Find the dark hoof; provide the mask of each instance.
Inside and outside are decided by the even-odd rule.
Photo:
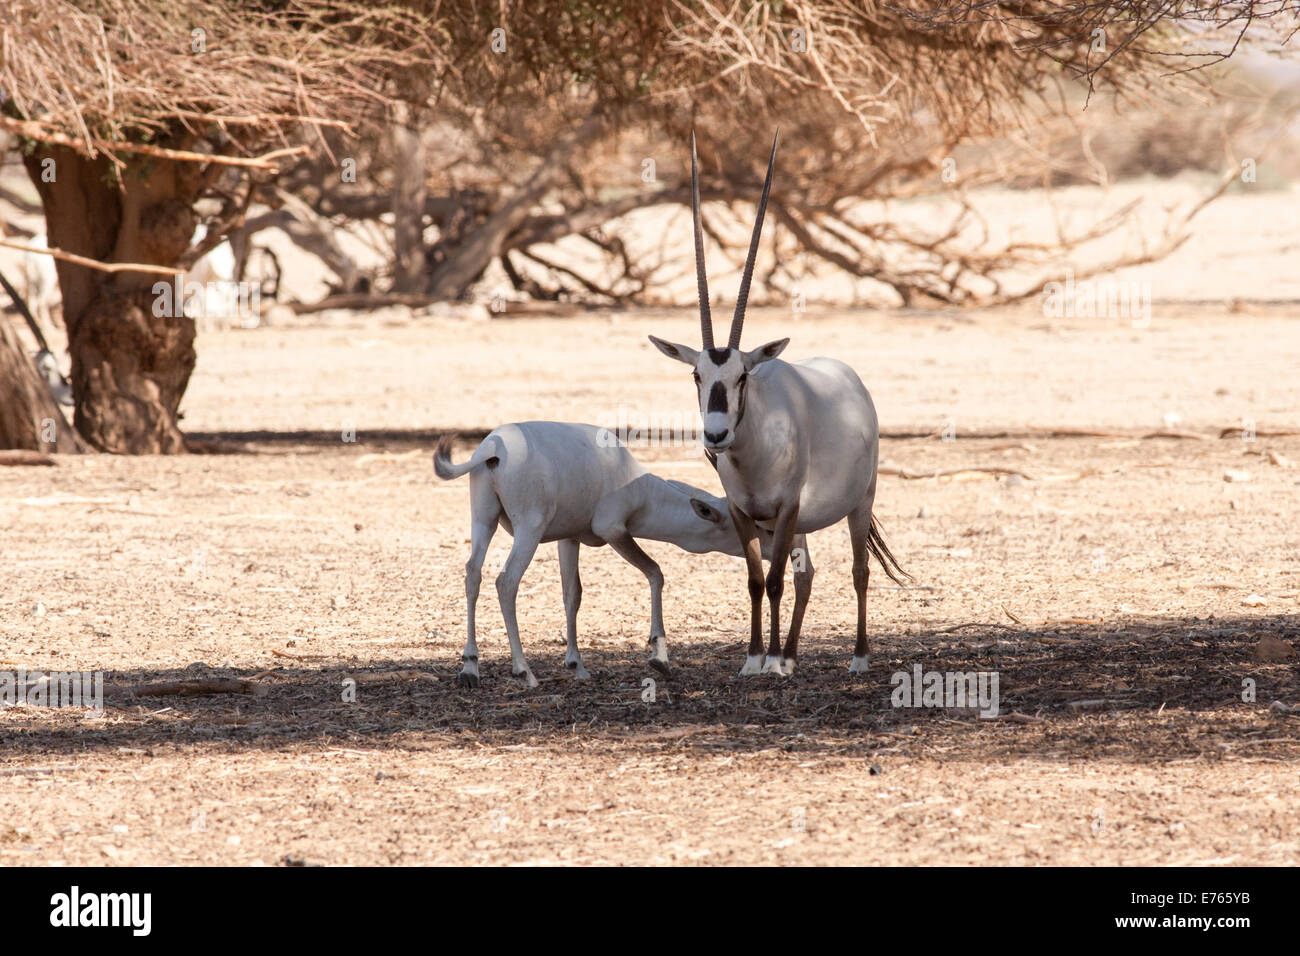
[[[668,664],[660,660],[651,658],[648,665],[655,671],[666,678],[671,678],[674,672]]]
[[[462,672],[457,676],[457,686],[468,689],[478,689],[480,683],[478,675]]]

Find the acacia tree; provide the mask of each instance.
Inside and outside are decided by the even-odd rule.
[[[380,123],[393,98],[393,75],[433,64],[436,31],[415,8],[300,1],[232,4],[210,0],[147,2],[140,0],[11,0],[0,13],[0,128],[19,137],[25,164],[43,202],[50,247],[111,267],[111,272],[64,258],[57,262],[71,356],[76,429],[95,449],[132,454],[183,451],[176,411],[195,365],[195,324],[177,305],[161,308],[153,286],[162,278],[157,267],[181,267],[214,245],[242,218],[257,183],[276,171],[278,158],[298,152],[323,127],[355,129]],[[205,244],[191,250],[198,201],[212,197],[221,205]]]
[[[154,274],[121,264],[174,268],[239,229],[255,199],[271,200],[244,228],[285,225],[340,273],[341,291],[366,293],[367,280],[339,251],[331,230],[342,218],[393,218],[393,294],[421,301],[463,297],[495,261],[524,292],[554,297],[536,270],[587,293],[616,299],[644,293],[654,281],[609,225],[636,208],[687,201],[684,172],[676,156],[661,165],[664,175],[641,185],[621,154],[628,141],[684,143],[692,126],[701,126],[706,227],[726,246],[717,210],[756,195],[772,126],[783,129],[781,181],[772,198],[774,238],[852,275],[878,279],[904,302],[1001,302],[1025,292],[999,286],[997,270],[1045,255],[1043,248],[1009,245],[972,251],[960,241],[975,215],[964,201],[950,226],[928,234],[858,217],[862,200],[965,190],[983,181],[1028,175],[1026,164],[1052,165],[1043,142],[1017,155],[1015,166],[968,171],[955,183],[940,175],[961,145],[1015,132],[1024,140],[1073,114],[1062,84],[1075,79],[1114,98],[1142,96],[1168,72],[1162,48],[1186,52],[1180,19],[1199,10],[1199,40],[1268,14],[1263,5],[1242,0],[1196,7],[1169,2],[954,4],[778,0],[721,6],[706,0],[542,2],[394,0],[374,6],[328,0],[264,0],[231,5],[219,0],[11,0],[0,12],[0,127],[22,138],[25,160],[43,200],[52,247],[119,267],[106,273],[69,260],[58,263],[72,354],[77,429],[96,449],[170,453],[184,448],[175,415],[195,361],[193,322],[180,313],[155,315]],[[576,236],[615,264],[615,279],[601,281],[547,258],[546,245]],[[205,246],[187,249],[202,198],[220,203]],[[409,130],[436,123],[439,150],[425,157]],[[1057,253],[1116,224],[1104,222],[1055,243]],[[789,279],[777,268],[759,278],[776,288]],[[1099,54],[1094,31],[1115,31]],[[357,181],[338,175],[349,159]]]
[[[356,282],[342,282],[341,295],[304,308],[465,297],[495,261],[518,290],[536,298],[640,299],[658,290],[661,272],[628,252],[628,213],[645,207],[687,203],[683,145],[692,126],[699,126],[706,224],[717,247],[743,255],[751,212],[773,126],[781,127],[784,146],[773,206],[773,244],[783,251],[755,291],[790,289],[808,263],[873,280],[898,303],[991,304],[1030,295],[1042,281],[1006,285],[1002,274],[1056,259],[1126,222],[1125,214],[1096,220],[1045,244],[970,243],[981,222],[968,191],[985,183],[1043,183],[1074,174],[1102,180],[1077,119],[1089,90],[1105,103],[1143,104],[1159,89],[1207,86],[1204,75],[1168,76],[1159,45],[1189,55],[1174,9],[1148,4],[1139,23],[1135,4],[887,4],[789,0],[733,5],[648,0],[643,3],[525,4],[460,4],[446,11],[450,34],[481,41],[456,60],[456,75],[427,117],[426,139],[443,147],[428,154],[424,202],[403,204],[398,150],[374,148],[357,183],[338,183],[319,160],[305,160],[280,179],[321,221],[343,226],[349,219],[393,220],[391,294],[356,295]],[[950,222],[928,232],[858,215],[866,201],[929,196],[955,200]],[[1177,246],[1197,205],[1170,215],[1162,240],[1095,270],[1155,259]],[[585,271],[554,255],[551,244],[572,237],[600,263]],[[421,274],[411,272],[413,214],[434,232]],[[1242,3],[1222,5],[1201,18],[1231,23]],[[657,159],[659,173],[648,185],[638,179],[644,157]],[[946,175],[956,156],[962,161],[959,177]],[[1203,28],[1197,38],[1207,46],[1216,34]],[[333,269],[352,272],[348,263],[327,260]],[[254,225],[283,222],[283,211]]]

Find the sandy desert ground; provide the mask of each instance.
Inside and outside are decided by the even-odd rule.
[[[538,689],[514,683],[492,586],[479,601],[485,681],[476,693],[457,688],[468,530],[468,483],[438,483],[428,457],[438,432],[535,417],[599,421],[640,414],[694,423],[688,375],[650,349],[645,332],[688,342],[697,334],[691,314],[632,311],[543,320],[434,317],[403,312],[327,316],[204,338],[183,422],[204,453],[177,458],[64,457],[55,468],[0,469],[0,656],[6,668],[104,670],[111,690],[104,713],[0,708],[0,864],[763,863],[1293,864],[1300,861],[1300,730],[1300,592],[1300,379],[1300,330],[1289,308],[1163,305],[1144,329],[1124,319],[1050,319],[1033,309],[948,314],[755,312],[746,342],[793,334],[790,358],[832,353],[854,364],[876,397],[884,434],[877,511],[891,546],[917,583],[901,590],[876,572],[870,594],[871,673],[849,676],[853,606],[846,531],[836,527],[811,536],[816,576],[797,676],[738,679],[748,615],[740,560],[648,545],[667,575],[665,614],[675,673],[665,680],[644,666],[649,596],[640,575],[606,550],[584,549],[581,642],[593,680],[577,685],[563,668],[563,618],[555,550],[544,546],[523,582],[519,614]],[[998,672],[1002,717],[986,721],[959,709],[892,707],[891,674],[924,670]],[[264,694],[139,698],[125,689],[145,682],[216,676],[256,679]],[[638,450],[657,472],[720,491],[697,447]],[[510,539],[500,532],[488,561],[500,563]]]

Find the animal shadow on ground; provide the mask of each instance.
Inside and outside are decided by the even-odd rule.
[[[553,655],[533,647],[532,663],[541,685],[530,691],[511,678],[508,653],[494,645],[484,657],[482,687],[473,691],[456,686],[457,660],[397,659],[372,662],[365,668],[291,661],[269,674],[240,669],[107,672],[104,716],[92,719],[83,710],[19,707],[6,712],[6,754],[49,761],[99,750],[202,747],[234,750],[348,746],[374,748],[513,746],[641,752],[688,748],[706,752],[778,750],[811,755],[1032,759],[1111,758],[1153,763],[1195,757],[1218,759],[1234,755],[1288,759],[1300,757],[1300,662],[1286,649],[1300,637],[1300,616],[1276,615],[1236,619],[1139,619],[1114,628],[971,625],[874,640],[870,673],[848,674],[849,643],[839,634],[811,632],[794,677],[736,677],[744,649],[736,642],[693,642],[680,635],[673,646],[675,670],[671,678],[653,673],[635,650],[596,650],[583,653],[593,680],[575,683],[561,663],[562,643]],[[985,720],[970,706],[895,706],[896,674],[914,675],[921,672],[997,674],[1000,716]],[[257,676],[261,695],[138,696],[130,689],[149,682]]]

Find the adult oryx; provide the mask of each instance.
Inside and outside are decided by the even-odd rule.
[[[714,346],[704,258],[697,156],[692,132],[692,200],[697,278],[703,349],[698,350],[649,336],[660,352],[693,367],[706,449],[715,462],[746,559],[751,603],[751,640],[741,674],[793,674],[804,607],[813,576],[804,554],[794,568],[796,603],[784,652],[780,645],[779,612],[785,570],[795,536],[817,531],[847,518],[853,553],[853,579],[857,600],[857,636],[850,672],[865,672],[868,661],[865,600],[869,574],[868,555],[873,555],[893,581],[904,573],[883,541],[872,515],[878,464],[878,423],[872,400],[857,374],[846,364],[830,358],[815,358],[791,364],[777,359],[790,340],[783,338],[747,352],[739,350],[747,298],[773,175],[778,142],[774,140],[727,346]],[[771,607],[770,641],[765,662],[761,635],[762,597],[765,588]],[[770,568],[764,582],[759,529],[772,531]]]

